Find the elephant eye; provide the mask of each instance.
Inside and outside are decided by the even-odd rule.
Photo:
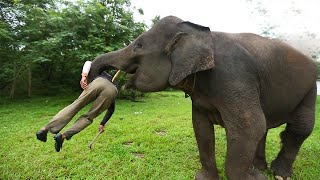
[[[135,46],[137,48],[141,48],[142,47],[142,43],[138,42]]]

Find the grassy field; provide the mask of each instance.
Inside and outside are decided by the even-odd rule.
[[[53,135],[49,135],[46,144],[35,139],[35,132],[49,121],[52,116],[75,99],[76,95],[66,96],[34,98],[30,100],[19,100],[12,102],[6,101],[0,103],[0,134],[1,138],[0,149],[0,179],[136,179],[194,179],[195,172],[200,168],[199,157],[191,122],[191,100],[184,98],[184,94],[180,92],[162,92],[149,94],[140,102],[134,102],[123,100],[117,101],[115,114],[106,126],[106,130],[97,141],[92,150],[88,149],[88,144],[93,138],[97,132],[99,123],[103,115],[96,118],[93,124],[70,140],[65,142],[62,151],[58,153],[54,151],[54,144]],[[319,141],[320,137],[319,110],[316,116],[317,122],[313,134],[305,141],[294,165],[294,173],[291,179],[302,180],[309,180],[320,179],[320,145]],[[224,129],[216,126],[216,155],[220,178],[225,179],[224,162],[226,147]],[[279,132],[283,130],[284,126],[269,131],[267,142],[267,159],[269,164],[274,159],[280,148]],[[269,179],[273,179],[270,172],[265,172]],[[318,100],[316,109],[320,109],[320,104]],[[80,112],[86,112],[88,107]],[[72,120],[74,121],[81,113]]]

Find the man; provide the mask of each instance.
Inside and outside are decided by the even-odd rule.
[[[82,77],[80,83],[81,87],[84,89],[81,95],[71,104],[63,109],[54,116],[49,123],[40,129],[36,134],[37,139],[46,143],[48,130],[49,131],[54,134],[55,146],[56,151],[59,152],[65,139],[70,140],[72,136],[76,134],[85,128],[92,123],[93,119],[107,109],[108,109],[103,119],[100,124],[99,129],[100,132],[104,131],[104,127],[107,122],[111,117],[114,111],[115,107],[115,100],[118,93],[117,87],[113,84],[112,80],[112,76],[104,72],[97,77],[89,84],[87,84],[87,77],[90,70],[91,65],[91,61],[86,61],[83,67],[82,73]],[[80,110],[92,101],[94,101],[92,106],[88,112],[80,116],[73,125],[72,127],[60,134],[58,134],[71,120]]]

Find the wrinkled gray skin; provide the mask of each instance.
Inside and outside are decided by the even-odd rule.
[[[292,173],[292,165],[302,144],[312,131],[314,126],[315,114],[316,84],[316,66],[310,59],[291,47],[277,40],[272,40],[248,33],[238,34],[232,34],[220,32],[211,32],[209,28],[183,21],[176,17],[169,16],[162,19],[152,28],[138,37],[135,41],[123,49],[105,54],[98,57],[93,61],[89,77],[91,79],[110,66],[135,75],[126,84],[126,88],[132,88],[147,92],[163,90],[168,87],[178,88],[189,94],[192,100],[192,121],[199,150],[202,167],[196,174],[196,179],[219,179],[215,158],[214,128],[213,124],[218,124],[225,127],[227,136],[227,153],[225,166],[227,178],[231,180],[265,179],[264,175],[255,169],[264,170],[268,167],[265,156],[265,142],[268,129],[276,127],[286,123],[286,128],[280,135],[283,145],[277,157],[271,164],[271,169],[275,175],[280,176],[286,180]]]

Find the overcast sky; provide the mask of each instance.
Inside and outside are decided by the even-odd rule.
[[[144,10],[144,15],[142,16],[136,14],[135,18],[138,20],[142,20],[151,25],[151,19],[157,15],[164,17],[170,15],[178,16],[179,18],[209,27],[214,31],[239,32],[251,32],[260,33],[260,28],[259,23],[262,23],[266,19],[270,19],[275,24],[281,26],[281,30],[288,32],[302,31],[300,29],[306,27],[313,32],[320,33],[320,0],[273,0],[261,1],[263,6],[268,12],[265,17],[259,16],[259,14],[251,12],[258,12],[254,9],[257,5],[254,0],[250,3],[245,0],[175,0],[131,0],[132,6],[135,6]],[[298,10],[300,14],[295,13]]]
[[[294,46],[309,55],[313,52],[320,52],[320,0],[195,0],[131,0],[132,7],[143,8],[144,15],[135,14],[135,20],[143,21],[148,25],[152,25],[151,21],[157,14],[162,18],[169,15],[174,15],[184,20],[205,26],[210,27],[211,31],[236,32],[249,32],[261,34],[261,26],[265,27],[269,24],[276,27],[274,32],[278,38],[280,36]],[[261,10],[266,9],[265,16],[258,12],[258,6]],[[315,35],[311,39],[305,36],[309,33]],[[261,3],[260,7],[257,2]]]

